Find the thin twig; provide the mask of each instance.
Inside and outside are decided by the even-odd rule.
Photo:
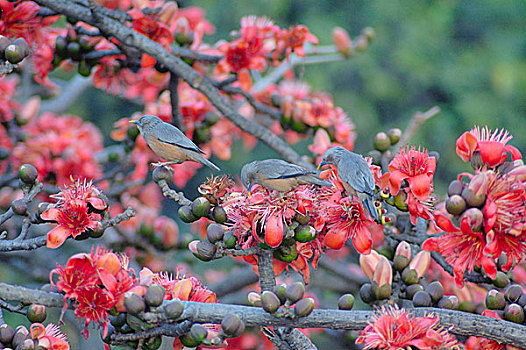
[[[417,132],[420,127],[428,120],[439,113],[440,109],[437,105],[424,112],[416,112],[412,117],[407,127],[403,133],[400,141],[397,145],[398,150],[408,145],[410,141],[414,136]]]

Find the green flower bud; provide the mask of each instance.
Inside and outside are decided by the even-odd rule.
[[[370,283],[366,283],[362,285],[359,292],[360,294],[361,299],[366,303],[369,303],[375,300],[374,294],[373,294],[372,290],[372,286]]]
[[[297,248],[295,244],[291,245],[282,244],[278,249],[274,251],[273,256],[277,259],[284,262],[289,263],[290,263],[295,260],[298,256]]]
[[[417,291],[413,297],[412,301],[415,307],[430,307],[432,304],[432,300],[430,294],[425,291]]]
[[[28,56],[31,52],[29,45],[25,39],[21,37],[14,40],[13,44],[18,46],[24,56],[24,57]]]
[[[281,304],[280,300],[277,295],[272,292],[268,291],[263,291],[263,293],[261,293],[261,301],[263,309],[267,312],[272,314],[276,312],[280,306]]]
[[[124,305],[125,307],[127,312],[133,315],[135,315],[139,313],[144,311],[146,307],[146,305],[142,297],[137,294],[133,292],[127,292],[125,295],[124,301]]]
[[[24,164],[20,166],[19,170],[18,175],[21,181],[26,184],[34,184],[38,176],[38,174],[37,170],[33,165],[29,164]]]
[[[353,308],[355,300],[354,296],[351,294],[345,294],[341,296],[338,301],[338,309],[343,310],[350,310]]]
[[[489,291],[488,292],[485,299],[486,308],[494,310],[502,310],[504,309],[506,305],[506,301],[503,294],[502,294],[497,290],[493,289]]]
[[[307,225],[299,225],[295,230],[295,236],[294,234],[295,239],[299,242],[304,243],[312,241],[317,237],[317,233],[315,229],[311,226]]]
[[[202,343],[200,342],[195,340],[189,333],[186,334],[179,337],[180,342],[186,347],[193,348],[194,348],[200,345]]]
[[[463,213],[466,208],[466,203],[463,197],[459,195],[453,195],[447,199],[446,202],[446,210],[450,213],[454,215],[459,215]]]
[[[126,322],[126,313],[120,313],[117,315],[110,315],[109,318],[111,324],[117,328],[123,327]]]
[[[507,305],[507,306],[504,311],[504,319],[515,323],[519,323],[520,324],[524,322],[525,318],[524,310],[523,309],[520,305],[514,303]]]
[[[475,194],[469,187],[467,187],[463,189],[462,194],[461,194],[464,199],[469,207],[480,207],[484,204],[486,197],[484,194],[476,195]]]
[[[425,290],[431,297],[431,298],[434,304],[435,303],[443,297],[444,293],[444,289],[442,285],[439,281],[434,281],[427,286]]]
[[[287,300],[292,304],[304,297],[305,288],[304,284],[300,282],[294,282],[286,288],[286,292],[285,295]]]
[[[221,323],[222,329],[224,334],[231,337],[236,337],[240,335],[244,332],[245,328],[245,326],[242,320],[235,314],[227,314],[223,319]]]
[[[419,291],[424,291],[424,287],[422,285],[418,284],[414,284],[407,286],[407,287],[405,291],[406,295],[406,298],[412,300],[414,295]]]
[[[175,299],[174,299],[163,304],[163,308],[166,314],[169,319],[177,319],[182,314],[184,310],[184,306],[179,300]]]
[[[193,324],[191,327],[190,332],[190,336],[197,342],[202,343],[206,338],[208,334],[208,330],[203,325],[199,324]]]
[[[210,211],[210,203],[206,198],[202,197],[198,197],[193,201],[192,206],[191,204],[193,214],[198,217],[207,217]]]
[[[66,49],[69,57],[70,57],[74,60],[76,60],[80,59],[81,53],[81,51],[79,43],[75,42],[69,42]]]
[[[31,304],[28,309],[27,316],[28,320],[32,322],[33,323],[40,323],[44,322],[47,316],[46,308],[44,305],[36,304]]]
[[[164,287],[160,285],[150,285],[148,288],[144,299],[147,305],[152,307],[156,307],[162,304],[166,292]]]
[[[11,208],[16,215],[22,215],[20,216],[26,215],[28,206],[26,202],[22,199],[17,199],[19,200],[14,200],[11,204]]]
[[[181,220],[186,223],[190,223],[195,221],[199,218],[194,215],[192,210],[190,206],[181,206],[178,210],[178,214]]]
[[[207,230],[207,238],[211,243],[215,243],[220,241],[223,239],[224,235],[224,231],[222,226],[218,224],[214,223],[208,225]]]
[[[13,64],[17,64],[22,61],[25,57],[25,56],[22,51],[22,49],[18,46],[13,44],[9,44],[4,51],[4,54],[6,58],[9,62]]]
[[[5,323],[1,325],[0,326],[0,340],[3,344],[7,344],[11,343],[15,333],[14,329],[9,325]]]
[[[508,286],[510,282],[509,278],[508,277],[505,273],[501,271],[497,271],[497,274],[495,279],[493,282],[496,287],[500,288],[504,288]]]
[[[398,128],[393,128],[389,130],[388,130],[387,134],[390,140],[391,144],[392,145],[393,145],[397,144],[400,140],[402,135],[402,131]]]
[[[221,224],[225,223],[228,219],[227,214],[223,207],[222,207],[218,205],[212,209],[212,216],[214,220],[215,221],[220,224]]]
[[[449,184],[448,191],[448,195],[451,196],[456,195],[460,195],[462,192],[464,188],[464,184],[463,182],[458,180],[454,180]]]
[[[408,258],[402,255],[397,255],[394,257],[393,264],[393,268],[398,271],[402,271],[409,265],[410,261]]]
[[[415,270],[408,267],[402,271],[402,281],[408,285],[417,284],[419,281],[418,275],[416,270]]]
[[[226,248],[234,248],[237,242],[237,239],[233,232],[234,231],[230,231],[226,233],[225,234],[223,238],[223,242]]]
[[[522,288],[518,285],[516,284],[512,284],[507,288],[505,292],[505,296],[508,301],[512,303],[516,303],[520,298],[523,294],[522,292]]]
[[[380,132],[375,135],[375,137],[373,143],[374,148],[379,151],[383,152],[387,151],[390,147],[391,146],[391,142],[388,136],[385,132]]]
[[[310,298],[305,298],[296,302],[295,306],[294,307],[294,312],[297,317],[305,317],[309,315],[313,311],[315,304],[314,299]]]

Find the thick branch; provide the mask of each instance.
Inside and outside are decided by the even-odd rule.
[[[313,165],[303,161],[297,153],[285,142],[264,127],[240,115],[228,101],[216,89],[210,79],[200,74],[189,66],[182,60],[167,51],[160,45],[114,19],[101,12],[93,14],[88,8],[63,0],[36,0],[38,4],[48,7],[56,12],[65,14],[69,17],[86,22],[99,28],[101,32],[114,37],[125,45],[136,48],[154,57],[168,69],[179,76],[193,88],[203,93],[222,114],[242,130],[253,135],[278,153],[287,161],[302,165],[311,169]],[[100,6],[94,4],[98,10]]]

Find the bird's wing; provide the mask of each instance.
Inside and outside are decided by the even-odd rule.
[[[168,123],[163,123],[155,128],[155,134],[159,141],[173,145],[203,154],[205,153],[200,149],[176,127]]]
[[[343,155],[338,164],[338,173],[341,179],[353,187],[356,191],[370,194],[374,191],[375,187],[374,179],[367,163],[361,156],[353,154]]]
[[[259,172],[264,174],[270,179],[283,179],[288,178],[295,177],[308,174],[316,174],[316,172],[308,170],[300,166],[286,162],[282,160],[276,159],[260,161],[257,167]]]

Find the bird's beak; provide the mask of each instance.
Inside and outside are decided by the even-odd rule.
[[[322,162],[318,165],[317,170],[320,170],[321,167],[327,164],[326,162]]]
[[[140,126],[140,124],[138,120],[133,120],[129,121],[129,123],[134,124],[138,126]]]
[[[249,199],[251,196],[251,192],[249,189],[247,192],[248,194]]]

